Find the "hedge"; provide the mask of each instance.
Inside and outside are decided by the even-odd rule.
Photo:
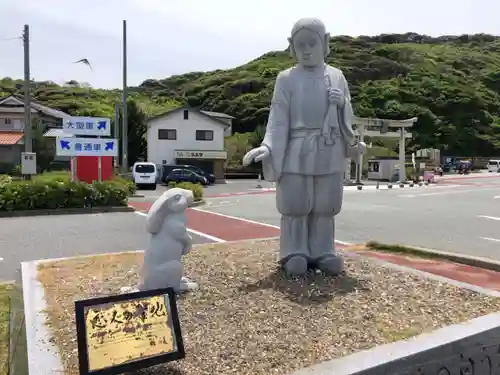
[[[168,187],[170,188],[174,188],[175,187],[193,191],[194,199],[196,201],[200,201],[203,199],[204,191],[202,185],[189,182],[183,182],[177,183],[172,181],[168,183]]]
[[[126,181],[119,179],[115,179],[98,183],[88,184],[84,182],[71,181],[62,174],[43,174],[33,178],[32,180],[12,181],[2,183],[0,178],[0,211],[11,211],[45,209],[72,208],[83,208],[103,206],[126,206],[128,197],[135,188],[130,186],[131,184]]]

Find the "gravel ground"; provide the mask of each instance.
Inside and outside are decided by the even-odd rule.
[[[276,239],[233,243],[198,245],[185,260],[186,275],[200,283],[201,289],[179,297],[179,311],[187,358],[177,363],[160,366],[142,371],[143,373],[187,375],[232,374],[244,375],[285,374],[321,362],[453,324],[500,310],[500,299],[485,296],[447,284],[394,270],[357,257],[346,259],[346,274],[337,278],[327,278],[313,273],[304,279],[286,280],[275,264],[278,243]],[[74,300],[118,293],[121,287],[137,283],[142,253],[125,253],[118,255],[107,255],[41,264],[37,276],[44,286],[48,305],[48,324],[54,340],[60,350],[67,375],[78,374],[74,318]]]

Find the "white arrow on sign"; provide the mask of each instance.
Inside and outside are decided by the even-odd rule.
[[[106,138],[94,138],[58,137],[56,143],[56,154],[59,156],[111,156],[115,157],[118,156],[118,143],[116,139]]]
[[[111,123],[109,118],[91,117],[72,117],[63,120],[63,132],[70,134],[76,135],[99,136],[111,136],[111,129],[110,125]]]

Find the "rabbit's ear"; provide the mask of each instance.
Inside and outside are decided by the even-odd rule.
[[[169,197],[163,195],[155,201],[151,207],[148,213],[147,218],[147,231],[152,234],[158,233],[162,226],[166,216],[168,209],[169,208],[164,206],[168,205],[169,201]]]

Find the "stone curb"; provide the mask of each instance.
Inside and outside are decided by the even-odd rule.
[[[13,285],[17,286],[15,280],[3,280],[5,281],[0,281],[0,286],[7,285]]]
[[[0,218],[15,217],[41,216],[56,215],[67,215],[82,214],[103,213],[132,212],[136,210],[132,207],[128,206],[111,206],[109,207],[103,206],[101,207],[79,208],[44,209],[42,210],[31,210],[9,211],[4,211],[0,212]]]
[[[385,252],[394,254],[422,256],[425,257],[439,258],[456,263],[497,272],[500,272],[500,262],[484,258],[448,252],[425,248],[400,245],[404,248],[409,250],[407,252],[401,251],[380,250],[366,246],[364,251],[372,251]],[[379,244],[383,246],[385,244]]]
[[[350,355],[326,361],[294,372],[287,375],[348,375],[430,373],[434,374],[469,373],[485,374],[492,373],[493,364],[489,370],[487,364],[481,367],[481,362],[488,363],[499,345],[498,339],[500,331],[498,324],[500,313],[492,313],[471,320],[437,329],[431,332],[421,334],[411,338],[377,346],[373,348],[356,352]],[[450,360],[456,360],[456,366],[450,366]],[[424,368],[421,373],[419,368]],[[466,369],[463,373],[460,369]],[[453,368],[458,371],[449,370]]]
[[[197,201],[193,202],[189,207],[191,207],[189,208],[201,206],[207,203],[206,202],[203,198],[202,200]]]
[[[129,198],[144,198],[145,196],[145,194],[132,194],[134,195],[130,195]]]
[[[26,333],[26,338],[28,366],[28,374],[33,375],[41,375],[62,374],[64,371],[60,355],[57,347],[50,342],[51,335],[45,323],[47,317],[45,310],[47,306],[43,287],[37,278],[37,267],[42,261],[30,261],[21,263],[22,284]]]

